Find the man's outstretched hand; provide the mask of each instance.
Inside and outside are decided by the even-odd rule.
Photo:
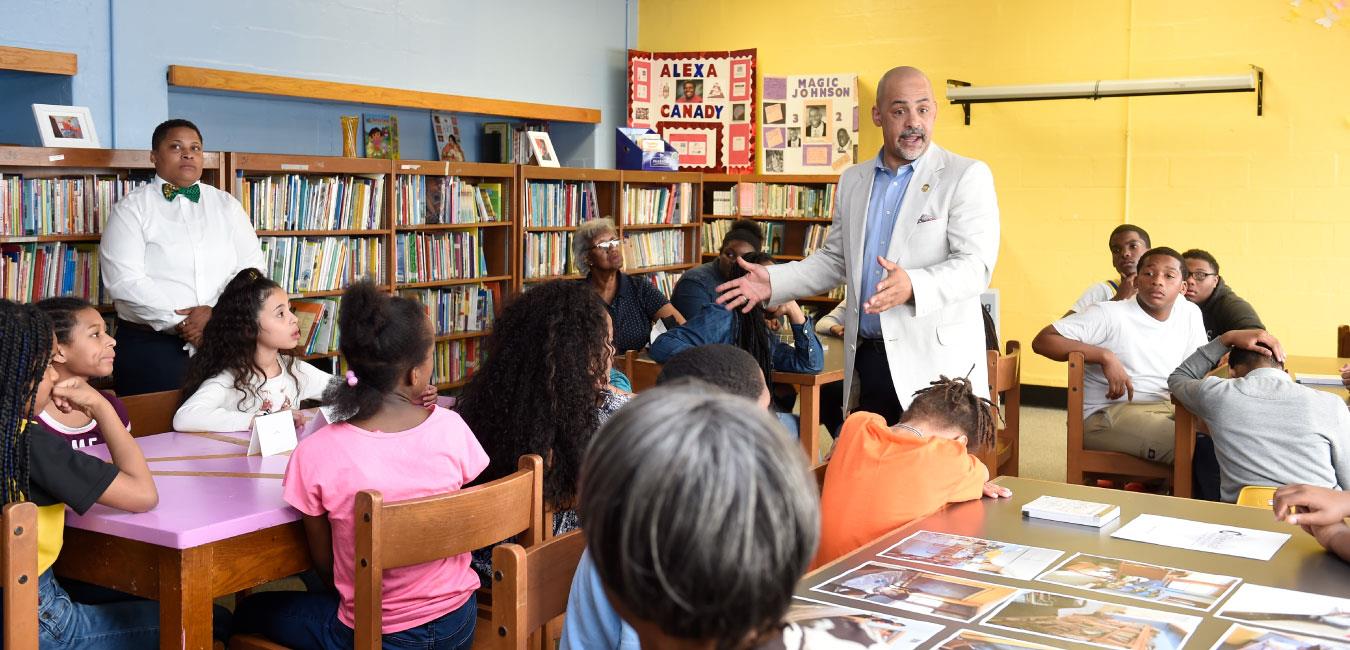
[[[747,314],[754,306],[766,302],[772,293],[769,275],[764,266],[737,258],[737,263],[747,272],[743,277],[726,282],[716,287],[719,295],[715,301],[729,309],[739,309]]]

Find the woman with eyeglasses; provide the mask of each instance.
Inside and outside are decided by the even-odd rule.
[[[611,218],[601,218],[583,223],[573,236],[572,251],[578,270],[585,275],[584,281],[599,295],[608,310],[613,326],[613,343],[616,353],[644,349],[648,343],[653,322],[658,319],[673,319],[673,325],[683,324],[685,319],[665,295],[652,284],[643,278],[623,274],[623,243]]]

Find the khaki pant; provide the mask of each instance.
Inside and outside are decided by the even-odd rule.
[[[1084,419],[1083,445],[1085,449],[1120,452],[1153,462],[1171,464],[1174,457],[1175,433],[1174,408],[1171,402],[1149,402],[1145,403],[1123,403],[1113,404]]]

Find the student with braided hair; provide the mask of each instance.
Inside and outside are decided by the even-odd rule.
[[[821,496],[822,518],[821,542],[812,567],[819,567],[858,548],[882,534],[932,512],[950,502],[1011,496],[1009,489],[987,482],[989,472],[970,450],[984,450],[995,444],[995,423],[989,400],[976,394],[967,378],[948,379],[945,375],[917,392],[896,426],[888,427],[880,414],[856,411],[845,422],[830,459]]]
[[[109,400],[78,377],[61,380],[51,361],[56,351],[51,320],[37,306],[0,299],[0,383],[7,388],[0,395],[0,496],[5,504],[28,499],[38,506],[39,642],[42,648],[152,648],[158,644],[158,605],[151,601],[127,601],[88,606],[72,600],[50,570],[62,548],[66,506],[83,515],[96,503],[133,512],[146,512],[158,504],[158,492],[146,462]],[[112,459],[112,464],[74,450],[71,444],[33,419],[51,403],[62,413],[80,411],[97,422]]]

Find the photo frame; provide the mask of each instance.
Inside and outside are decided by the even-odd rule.
[[[40,104],[33,104],[32,107],[38,132],[44,147],[77,148],[99,148],[100,146],[94,122],[89,107]]]
[[[560,167],[557,155],[551,142],[548,132],[532,131],[526,132],[529,141],[531,154],[536,164],[542,167]]]

